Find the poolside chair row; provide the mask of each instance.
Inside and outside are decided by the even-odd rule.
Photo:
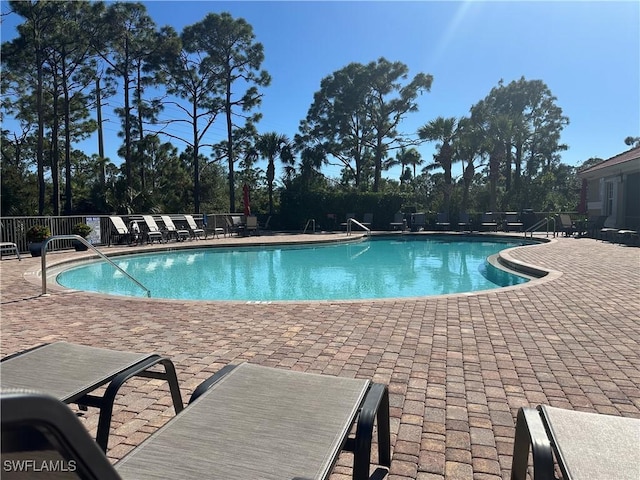
[[[390,466],[389,400],[386,386],[366,380],[298,372],[245,363],[227,366],[195,388],[187,407],[183,408],[173,363],[164,357],[109,350],[58,342],[2,360],[2,463],[27,459],[60,459],[73,466],[75,474],[80,478],[103,479],[133,478],[162,479],[172,478],[191,479],[209,478],[230,480],[261,479],[328,479],[341,450],[353,451],[353,479],[369,479],[374,421],[377,425],[379,479]],[[177,414],[163,427],[113,466],[106,457],[108,426],[115,396],[122,383],[134,375],[168,380]],[[101,412],[96,443],[66,403],[100,407]],[[92,393],[101,386],[106,386],[104,397],[97,397]],[[165,374],[151,370],[157,364],[165,365]]]
[[[305,373],[244,363],[226,366],[195,388],[187,407],[183,408],[172,361],[158,355],[130,353],[58,342],[2,359],[2,391],[0,395],[3,464],[40,465],[44,462],[63,462],[60,467],[71,466],[76,478],[105,479],[135,478],[158,479],[174,478],[255,479],[327,479],[341,450],[354,451],[353,479],[383,478],[391,464],[390,447],[389,400],[386,386],[366,380]],[[532,450],[534,480],[553,480],[556,463],[565,480],[601,479],[636,480],[640,471],[640,419],[575,411],[542,405],[535,408],[522,407],[517,412],[511,480],[525,480]],[[105,455],[108,439],[101,438],[106,420],[110,420],[115,395],[124,382],[135,375],[168,380],[177,415],[113,466]],[[84,427],[66,403],[101,407],[97,443],[93,442]],[[371,475],[370,466],[374,422],[377,422],[378,466]],[[94,397],[93,392],[101,386],[107,386],[103,397]],[[165,373],[152,370],[158,364],[165,366]],[[355,425],[355,436],[349,435]]]
[[[151,215],[138,215],[129,217],[129,227],[121,217],[117,216],[111,216],[109,217],[115,232],[108,237],[110,245],[115,237],[116,242],[125,241],[131,244],[137,244],[146,241],[146,243],[152,243],[156,241],[165,243],[169,241],[173,238],[177,241],[183,241],[187,239],[199,239],[208,237],[205,230],[199,227],[192,215],[181,215],[180,217],[184,226],[177,227],[170,215],[160,215],[157,220]],[[161,222],[164,227],[160,228],[157,221]],[[213,233],[218,234],[220,233],[217,229]]]
[[[457,223],[451,223],[449,214],[440,211],[430,223],[437,230],[451,230],[455,228],[459,231],[471,231],[475,229],[482,231],[496,231],[500,228],[505,231],[523,231],[523,223],[520,219],[520,215],[516,212],[508,212],[501,214],[490,212],[483,213],[480,221],[475,223],[467,212],[462,212],[458,214]],[[406,219],[404,214],[397,212],[394,217],[394,221],[390,223],[391,230],[404,229],[408,228],[415,232],[426,230],[428,226],[427,213],[415,213],[408,215]]]
[[[566,236],[571,236],[576,233],[579,237],[586,235],[599,240],[628,245],[640,246],[640,239],[638,227],[624,228],[618,228],[607,225],[608,216],[599,216],[594,218],[573,220],[569,214],[559,214],[556,218],[556,231],[562,233]]]

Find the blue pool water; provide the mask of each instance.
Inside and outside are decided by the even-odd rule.
[[[485,290],[522,283],[528,280],[493,267],[487,261],[487,257],[507,248],[523,244],[522,242],[450,237],[398,237],[391,239],[375,239],[354,243],[295,246],[271,246],[185,250],[115,257],[113,261],[148,288],[152,298],[259,301],[359,299],[424,296]],[[144,297],[147,293],[104,260],[62,271],[57,278],[58,283],[68,288],[112,294]]]

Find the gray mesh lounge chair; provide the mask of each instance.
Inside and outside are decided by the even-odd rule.
[[[259,228],[257,216],[253,215],[246,216],[245,233],[247,235],[255,234],[253,235],[259,235]]]
[[[444,212],[437,213],[437,214],[435,226],[437,230],[446,230],[450,228],[450,224],[449,217],[448,213]]]
[[[49,438],[64,438],[65,453],[78,457],[77,464],[90,472],[80,477],[113,479],[124,478],[165,479],[169,478],[192,479],[256,480],[327,479],[342,448],[355,450],[353,478],[359,480],[369,479],[370,451],[374,417],[378,422],[378,463],[385,467],[390,467],[390,450],[387,387],[364,380],[304,373],[247,364],[226,367],[197,388],[187,408],[113,466],[109,464],[103,454],[84,438],[86,433],[78,421],[65,406],[48,397],[16,393],[2,394],[2,432],[19,425],[40,423],[55,431]],[[347,440],[353,422],[357,423],[355,440]],[[3,441],[3,449],[16,450],[22,446],[17,441],[15,446]],[[386,469],[378,467],[374,473],[379,479]]]
[[[190,235],[189,231],[185,229],[178,229],[175,225],[170,216],[166,215],[162,215],[161,218],[167,232],[167,239],[171,236],[175,236],[176,241],[182,241],[187,239]]]
[[[390,227],[392,230],[396,230],[401,229],[403,232],[407,225],[406,221],[402,212],[398,212],[393,215],[395,216],[394,217],[393,222],[390,223]]]
[[[4,252],[8,251],[16,255],[17,259],[21,262],[21,258],[19,250],[16,244],[12,242],[0,242],[0,258]]]
[[[101,448],[106,451],[113,408],[115,397],[123,383],[135,376],[162,379],[168,382],[176,414],[184,408],[173,363],[168,359],[159,355],[117,351],[62,342],[39,346],[33,349],[3,358],[0,365],[0,385],[2,389],[26,389],[44,392],[65,403],[74,403],[83,407],[92,406],[100,409],[96,441]],[[102,398],[91,393],[103,385],[107,385]],[[164,372],[148,369],[159,364],[164,367]]]
[[[471,223],[468,212],[462,212],[459,214],[458,223],[458,230],[461,231],[471,231],[472,227],[471,228]]]
[[[115,232],[111,231],[109,237],[109,245],[113,244],[113,237],[115,237],[118,244],[123,237],[125,240],[130,241],[131,237],[130,231],[120,216],[110,216],[109,218],[114,228]]]
[[[521,232],[523,228],[523,223],[520,221],[518,212],[505,212],[505,231],[509,232],[512,231],[516,231]]]
[[[184,215],[184,217],[187,222],[187,224],[191,233],[192,238],[206,238],[205,229],[199,228],[195,220],[192,215]]]
[[[581,412],[546,406],[538,406],[537,409],[529,408],[521,408],[518,412],[515,437],[511,480],[524,480],[527,472],[530,444],[533,455],[533,480],[554,480],[554,456],[562,473],[562,478],[566,480],[591,480],[600,479],[637,480],[640,476],[640,419]]]
[[[482,214],[481,227],[482,231],[497,231],[498,225],[495,219],[494,212],[486,212]]]
[[[164,240],[163,235],[154,219],[151,215],[143,215],[143,220],[146,225],[147,229],[146,233],[147,239],[147,243],[152,243],[157,240],[160,244]]]
[[[571,219],[570,215],[566,214],[559,214],[557,220],[557,232],[563,232],[565,236],[572,236],[576,228],[574,223]]]

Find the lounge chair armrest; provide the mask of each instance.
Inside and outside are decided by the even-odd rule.
[[[523,407],[519,409],[517,416],[511,476],[511,480],[525,480],[527,471],[529,454],[529,444],[532,450],[534,467],[533,476],[533,480],[554,480],[553,455],[549,438],[539,411],[536,409]]]
[[[67,406],[53,397],[44,394],[32,392],[2,392],[2,415],[3,449],[12,450],[12,445],[5,443],[4,432],[12,428],[22,428],[29,426],[37,429],[45,435],[52,447],[68,459],[68,468],[73,468],[81,478],[109,480],[119,480],[120,477],[98,445],[94,442],[76,416]],[[23,445],[19,445],[17,450],[26,452]]]

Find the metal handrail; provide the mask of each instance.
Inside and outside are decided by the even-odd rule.
[[[315,233],[316,228],[316,224],[315,219],[308,219],[305,225],[303,232],[303,234],[305,234],[310,223],[312,223],[313,233]]]
[[[151,298],[151,294],[150,290],[124,270],[106,256],[84,238],[77,235],[58,235],[47,238],[43,243],[41,249],[41,264],[42,286],[42,293],[44,296],[47,292],[47,277],[46,256],[47,246],[54,240],[76,240],[82,243],[86,246],[92,249],[103,259],[114,267],[139,286],[146,291],[148,298]]]
[[[351,235],[351,224],[354,223],[359,226],[366,231],[367,236],[370,236],[371,232],[371,230],[367,227],[352,217],[347,220],[347,235]]]
[[[525,239],[529,231],[531,238],[533,238],[533,232],[544,224],[546,224],[546,235],[548,238],[549,230],[549,221],[553,222],[553,230],[555,236],[556,225],[555,224],[555,217],[545,217],[532,226],[525,230]]]

